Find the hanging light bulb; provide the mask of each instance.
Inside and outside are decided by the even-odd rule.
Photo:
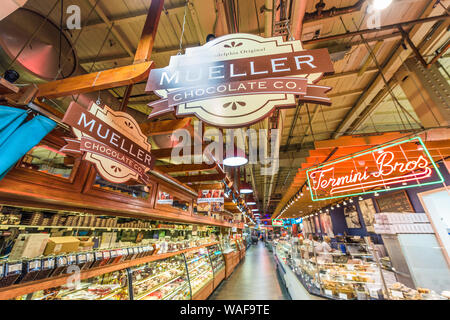
[[[347,205],[346,201],[344,199],[343,204],[343,205]]]
[[[338,204],[335,206],[338,208],[340,208],[340,205]]]
[[[362,201],[363,199],[360,195],[359,197],[359,201]]]
[[[349,202],[352,203],[353,203],[353,199],[350,198]]]
[[[332,206],[329,208],[332,210],[334,210],[334,207]]]

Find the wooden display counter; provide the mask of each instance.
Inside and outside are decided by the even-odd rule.
[[[214,280],[210,280],[207,284],[202,287],[192,298],[192,300],[206,300],[212,293],[214,289]]]
[[[153,255],[127,261],[121,263],[108,265],[91,269],[81,272],[80,276],[80,280],[83,280],[95,277],[108,273],[128,268],[150,262],[164,259],[184,253],[217,244],[217,242],[175,252]],[[42,290],[61,286],[67,283],[68,279],[73,274],[65,274],[60,276],[31,282],[23,284],[19,284],[6,287],[0,289],[0,300],[7,300],[16,298],[16,297]]]
[[[239,251],[234,251],[223,255],[225,259],[225,277],[227,280],[232,273],[239,262]]]
[[[213,289],[216,289],[221,282],[225,279],[226,268],[225,267],[218,271],[218,273],[214,276],[213,285]]]

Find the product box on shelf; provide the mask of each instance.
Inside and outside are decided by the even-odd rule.
[[[53,237],[48,239],[48,242],[46,247],[45,248],[44,255],[56,254],[63,253],[69,253],[78,251],[80,240],[75,237],[70,236],[68,237]]]
[[[17,238],[15,242],[12,250],[9,256],[9,260],[17,260],[23,258],[34,258],[42,255],[46,247],[49,238],[49,234],[20,234]]]

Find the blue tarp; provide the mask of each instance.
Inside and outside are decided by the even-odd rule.
[[[29,121],[24,123],[27,116],[27,111],[10,107],[0,106],[0,181],[14,165],[18,161],[30,150],[35,146],[50,132],[56,127],[56,123],[50,119],[40,115],[36,116]]]

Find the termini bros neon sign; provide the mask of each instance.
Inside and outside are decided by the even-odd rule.
[[[425,146],[419,136],[411,139],[384,145],[364,151],[349,157],[326,163],[320,166],[307,170],[307,177],[312,199],[316,201],[342,197],[414,187],[413,186],[434,184],[443,182],[443,178]],[[424,179],[431,177],[433,170],[434,168],[440,180],[423,183]],[[420,147],[417,147],[413,150],[404,148],[412,146],[411,142],[418,142]]]

